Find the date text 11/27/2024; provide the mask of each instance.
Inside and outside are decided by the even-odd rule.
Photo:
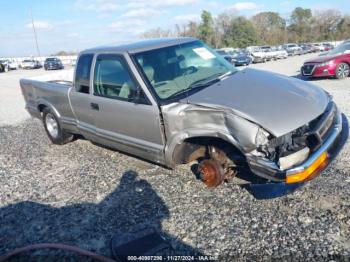
[[[128,256],[127,259],[129,261],[218,261],[215,257],[206,255],[200,255],[198,256]]]

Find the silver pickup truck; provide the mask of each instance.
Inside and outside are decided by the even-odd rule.
[[[95,48],[81,52],[76,66],[74,79],[70,82],[62,79],[47,82],[25,79],[21,79],[20,83],[26,103],[26,108],[32,116],[42,119],[47,135],[54,144],[63,144],[70,141],[77,135],[100,144],[137,156],[173,169],[177,164],[198,163],[197,172],[209,187],[217,186],[225,180],[245,170],[271,183],[293,184],[308,181],[323,170],[341,147],[340,139],[345,133],[343,117],[332,99],[326,92],[310,83],[276,74],[250,69],[239,71],[214,51],[195,38],[176,38],[149,40],[127,45]]]

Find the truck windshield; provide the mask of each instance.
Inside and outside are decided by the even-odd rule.
[[[220,80],[225,76],[237,71],[234,67],[222,57],[198,40],[189,43],[173,46],[138,53],[133,56],[137,64],[153,89],[159,100],[164,101],[184,97],[192,93],[200,90]]]

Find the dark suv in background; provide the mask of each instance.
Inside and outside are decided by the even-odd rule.
[[[60,59],[56,58],[46,58],[45,62],[44,63],[44,69],[47,70],[52,70],[63,69],[64,67]]]

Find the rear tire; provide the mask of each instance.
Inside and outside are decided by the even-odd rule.
[[[74,137],[74,135],[66,132],[62,129],[60,124],[58,120],[58,118],[52,110],[46,107],[43,111],[43,122],[45,130],[49,138],[53,144],[62,145],[72,141]]]
[[[343,79],[349,76],[350,70],[350,68],[348,64],[344,63],[341,63],[337,65],[336,70],[335,77],[338,79]]]

